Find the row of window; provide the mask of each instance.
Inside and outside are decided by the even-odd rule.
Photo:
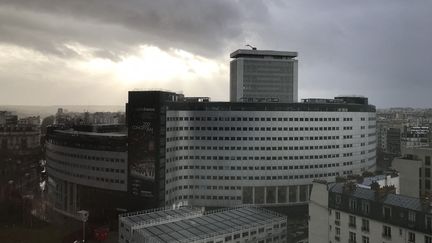
[[[196,127],[190,126],[192,127],[184,126],[186,127],[179,126],[181,127],[167,127],[167,131],[169,132],[176,131],[339,131],[339,127]],[[351,129],[346,129],[349,130]]]
[[[179,137],[171,137],[167,138],[168,143],[169,142],[173,141],[186,140],[205,140],[234,141],[294,141],[327,140],[339,140],[340,136],[312,136],[290,137],[226,137],[218,136],[220,137],[212,136],[181,136]]]
[[[337,226],[341,226],[341,221],[340,212],[336,211],[335,214],[335,226],[336,224],[335,231],[335,239],[336,241],[340,241],[340,234],[341,236],[340,227]],[[362,220],[362,224],[361,229],[363,233],[368,233],[370,229],[369,224],[369,220],[363,218]],[[349,214],[349,218],[348,227],[351,229],[355,229],[357,226],[356,220],[356,216],[350,215]],[[350,243],[357,242],[356,239],[356,233],[350,231],[349,234],[349,241]],[[367,236],[362,236],[362,243],[369,243],[369,237]],[[331,214],[332,211],[330,209],[329,213]],[[330,229],[331,231],[331,227],[330,225]]]
[[[166,152],[171,152],[183,150],[210,150],[241,151],[239,150],[247,151],[245,150],[254,151],[259,151],[282,150],[311,150],[336,149],[340,148],[340,145],[323,145],[319,146],[318,145],[314,146],[271,146],[273,147],[267,146],[253,146],[255,147],[250,146],[246,147],[246,146],[241,147],[237,146],[238,147],[232,146],[182,146],[168,147]],[[352,147],[352,144],[344,144],[344,148]]]
[[[52,170],[65,175],[74,177],[82,179],[92,180],[104,182],[108,183],[125,184],[125,182],[124,180],[109,178],[103,177],[99,177],[86,175],[70,172],[72,171],[66,171],[55,168],[49,165],[47,166],[49,170]]]
[[[330,177],[338,176],[341,174],[338,172],[330,172],[330,173],[308,174],[303,175],[299,175],[271,176],[209,176],[191,175],[177,176],[167,179],[166,182],[167,184],[176,182],[182,180],[218,180],[225,180],[223,181],[232,180],[279,180],[298,179],[302,179]]]
[[[20,135],[32,135],[36,134],[40,132],[39,126],[28,126],[10,125],[0,125],[0,133],[13,133]],[[26,132],[34,132],[32,133],[28,133]]]
[[[250,187],[243,187],[242,198],[243,204],[272,204],[276,203],[299,202],[306,202],[308,199],[310,185],[302,185],[298,186],[288,186]],[[182,185],[169,189],[166,193],[167,195],[179,191],[179,193],[185,193],[185,191],[189,192],[192,190],[199,190],[203,191],[208,190],[218,190],[219,192],[224,191],[228,191],[241,190],[241,187],[227,186],[186,185],[180,186]],[[196,196],[195,199],[202,199],[211,198],[204,195],[202,197]],[[211,193],[213,192],[207,192],[208,196],[212,196]],[[231,196],[226,195],[227,199]]]
[[[126,162],[125,159],[121,158],[114,158],[106,157],[85,155],[85,154],[70,153],[54,150],[47,147],[46,150],[54,154],[56,154],[68,157],[80,159],[92,160],[99,161],[103,161],[117,163],[124,163]]]
[[[341,234],[339,225],[341,225],[340,218],[340,212],[336,212],[335,219],[335,240],[340,242],[340,236]],[[388,240],[392,238],[392,226],[383,225],[382,230],[382,237]],[[370,224],[368,219],[362,218],[362,222],[361,229],[364,235],[370,233]],[[356,220],[356,216],[349,215],[349,219],[348,226],[351,229],[356,229],[357,225]],[[415,232],[408,232],[408,242],[412,243],[416,243],[416,236]],[[356,239],[357,236],[355,232],[349,231],[349,242],[357,242]],[[432,243],[432,236],[425,236],[424,241],[426,243]],[[362,243],[369,243],[369,236],[362,236]],[[401,228],[399,231],[400,236],[404,235]],[[330,228],[331,231],[331,225]]]
[[[237,171],[245,171],[250,170],[248,171],[269,170],[276,170],[278,171],[289,170],[321,168],[334,167],[339,167],[340,163],[331,163],[327,164],[321,164],[301,165],[279,166],[213,166],[195,165],[175,166],[167,169],[166,171],[167,173],[184,170],[216,170]],[[350,161],[351,162],[343,162],[344,166],[352,165],[354,163]]]
[[[199,185],[193,184],[195,185],[181,185],[170,188],[172,189],[166,190],[166,194],[167,194],[180,190],[190,189],[205,190],[229,190],[233,191],[237,190],[241,190],[241,187],[239,186],[215,186]]]
[[[348,201],[348,205],[351,212],[359,212],[367,216],[370,212],[370,202],[366,200],[362,200],[355,198],[349,198]],[[406,217],[407,215],[407,220],[412,223],[416,223],[417,212],[410,210],[406,209],[405,212],[401,212],[398,216],[403,218],[405,213]],[[393,209],[391,205],[382,205],[382,216],[384,219],[388,219],[392,218],[392,213]],[[425,219],[425,224],[427,229],[432,230],[432,216],[426,214]],[[335,196],[335,201],[336,205],[341,205],[342,203],[342,198],[339,194]],[[335,215],[338,216],[338,214]]]
[[[172,199],[167,200],[166,203],[168,205],[174,204],[180,200],[194,199],[199,200],[235,200],[240,201],[241,199],[244,203],[249,204],[253,203],[258,204],[271,204],[282,203],[286,204],[287,202],[291,203],[302,202],[306,202],[308,201],[306,193],[298,198],[297,199],[297,195],[291,195],[289,196],[289,200],[287,200],[287,194],[284,195],[285,199],[281,202],[280,200],[276,203],[276,198],[274,194],[273,197],[272,201],[267,200],[265,201],[266,198],[264,196],[257,198],[256,197],[254,202],[250,201],[246,201],[240,196],[230,196],[226,195],[222,196],[222,195],[217,196],[213,195],[199,195],[183,194],[185,195],[181,195],[173,196]],[[278,199],[281,199],[279,194]],[[269,197],[269,195],[266,196]]]
[[[243,160],[248,161],[255,160],[259,161],[268,160],[280,160],[278,161],[287,160],[303,160],[316,159],[339,158],[339,154],[327,154],[323,155],[315,155],[293,156],[197,156],[199,155],[193,156],[178,156],[170,158],[167,158],[166,162],[169,163],[177,161],[186,160],[226,160],[224,161],[233,160]],[[347,157],[349,156],[345,156],[343,157]],[[352,152],[351,155],[352,157]]]
[[[29,147],[37,147],[39,146],[38,140],[34,141],[33,143],[29,143],[29,142],[27,139],[27,137],[10,137],[8,138],[4,138],[1,140],[1,144],[0,148],[3,149],[26,149]]]
[[[95,171],[99,171],[109,173],[119,173],[124,174],[126,170],[122,169],[114,168],[101,167],[93,166],[85,164],[79,164],[72,162],[68,162],[52,158],[51,156],[47,155],[48,163],[50,162],[54,162],[58,164],[61,164],[65,166],[73,168],[77,168]]]
[[[307,121],[314,121],[318,122],[329,121],[338,121],[341,119],[339,118],[324,117],[318,118],[311,118],[313,117],[308,118],[300,117],[301,118],[289,117],[236,117],[167,117],[167,121],[222,121],[302,121],[300,122]],[[353,121],[353,118],[343,118],[343,121]]]
[[[186,199],[193,199],[212,200],[241,200],[241,196],[224,196],[198,195],[181,195],[173,197],[171,200],[167,200],[167,202],[170,204],[175,202],[179,200]]]
[[[88,139],[73,140],[69,138],[65,137],[64,139],[58,139],[48,138],[46,143],[60,146],[70,148],[74,148],[90,150],[104,151],[115,152],[127,152],[127,146],[126,148],[127,143],[124,141],[108,139],[101,137],[96,140],[92,141],[88,141]]]

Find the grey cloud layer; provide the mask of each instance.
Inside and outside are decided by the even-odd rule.
[[[300,72],[299,76],[300,96],[329,96],[341,94],[362,94],[370,97],[371,101],[381,107],[396,106],[432,106],[432,97],[429,93],[432,89],[431,67],[432,61],[432,1],[423,0],[413,1],[396,0],[388,1],[304,0],[285,1],[235,0],[95,0],[0,0],[0,42],[32,48],[45,53],[67,58],[79,54],[65,47],[64,43],[77,43],[96,48],[95,55],[115,60],[141,44],[155,45],[163,49],[177,48],[227,63],[227,52],[250,43],[264,49],[294,50],[299,52]],[[226,80],[213,80],[225,84],[229,77],[226,73]],[[214,96],[209,93],[201,95]]]
[[[431,71],[432,57],[432,49],[430,45],[432,41],[432,1],[334,1],[296,1],[282,8],[270,10],[272,17],[271,25],[273,29],[266,29],[262,32],[262,36],[273,34],[273,40],[268,47],[277,49],[288,48],[299,51],[300,67],[300,81],[301,95],[306,96],[315,95],[320,93],[347,94],[361,94],[369,96],[372,102],[380,106],[432,106],[432,98],[429,94],[432,89],[432,75]],[[281,21],[293,24],[280,25]],[[266,44],[265,38],[262,38],[262,45]]]
[[[243,37],[244,33],[243,23],[249,20],[265,22],[266,16],[266,7],[261,1],[248,1],[248,10],[244,8],[243,3],[230,0],[217,1],[191,0],[182,1],[170,0],[147,1],[127,0],[123,1],[111,0],[80,0],[68,1],[46,0],[5,0],[0,3],[3,7],[0,13],[0,21],[8,25],[0,25],[0,41],[27,46],[44,51],[61,54],[60,46],[66,41],[74,41],[104,49],[110,49],[114,52],[125,51],[131,46],[142,44],[149,44],[158,46],[164,49],[172,47],[179,48],[202,55],[213,56],[218,55],[227,43]]]

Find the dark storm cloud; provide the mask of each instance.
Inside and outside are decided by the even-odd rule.
[[[295,50],[299,52],[300,68],[300,85],[302,97],[324,94],[362,94],[368,96],[372,102],[380,106],[432,106],[432,98],[429,94],[432,89],[432,77],[431,73],[432,55],[431,45],[432,41],[432,1],[332,1],[288,1],[284,6],[270,9],[272,29],[262,29],[260,44],[267,48]],[[269,43],[264,36],[273,36]],[[426,103],[424,97],[429,97]],[[280,24],[283,22],[292,24]]]
[[[66,42],[78,42],[85,45],[106,49],[99,54],[110,57],[135,45],[144,44],[155,45],[163,49],[174,47],[182,49],[205,56],[217,56],[228,42],[243,38],[245,29],[243,25],[247,21],[259,21],[264,23],[267,18],[265,5],[260,1],[247,1],[247,12],[244,7],[245,3],[229,0],[218,1],[192,0],[181,1],[171,0],[146,1],[130,0],[121,1],[113,0],[76,0],[72,1],[42,0],[3,0],[0,4],[0,21],[7,24],[0,25],[0,41],[21,45],[56,54],[67,54],[62,46]]]

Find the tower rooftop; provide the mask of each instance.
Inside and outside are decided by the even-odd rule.
[[[265,50],[260,50],[242,49],[238,49],[230,54],[230,57],[233,58],[247,57],[250,58],[263,58],[264,56],[281,57],[289,58],[293,58],[297,57],[298,53],[296,52],[283,51]]]

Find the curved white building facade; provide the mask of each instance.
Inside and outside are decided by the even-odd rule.
[[[46,148],[47,172],[49,177],[48,182],[49,199],[54,209],[64,214],[73,216],[79,210],[83,208],[89,209],[94,206],[95,202],[99,201],[100,208],[105,208],[110,203],[123,196],[127,191],[127,159],[126,134],[114,133],[102,133],[86,132],[55,130],[48,133]],[[108,198],[109,202],[104,202],[104,197]]]
[[[96,150],[80,149],[48,143],[46,147],[46,158],[47,156],[49,174],[54,177],[61,178],[72,183],[89,186],[102,189],[122,191],[127,191],[127,157],[125,152],[108,151]]]
[[[337,176],[360,173],[375,168],[376,159],[375,108],[369,105],[305,104],[261,104],[255,109],[252,104],[244,104],[245,110],[230,110],[229,103],[212,103],[199,107],[188,107],[187,105],[169,106],[166,115],[166,148],[165,205],[184,204],[204,206],[231,206],[241,204],[278,205],[290,205],[306,203],[309,199],[310,189],[313,180],[317,178],[333,179]]]

